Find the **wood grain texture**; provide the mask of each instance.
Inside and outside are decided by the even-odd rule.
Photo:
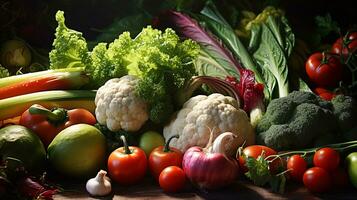
[[[222,199],[226,200],[233,199],[255,200],[264,199],[282,200],[286,199],[307,200],[317,200],[324,199],[339,200],[337,199],[350,200],[357,199],[357,190],[351,187],[343,190],[331,190],[330,192],[322,194],[311,194],[305,187],[293,183],[289,183],[286,189],[286,193],[283,195],[273,193],[267,188],[258,187],[253,185],[247,181],[239,181],[229,187],[214,191],[205,191],[194,188],[191,184],[187,184],[184,190],[180,193],[170,194],[164,193],[156,183],[152,179],[148,178],[136,185],[125,187],[112,183],[113,188],[113,192],[111,196],[97,198],[91,197],[89,195],[85,190],[85,183],[83,182],[70,183],[66,181],[61,184],[65,190],[65,191],[55,195],[54,200],[68,200],[72,199],[81,200],[99,199],[108,200],[143,199],[141,200],[152,199],[188,199],[192,200],[201,199]]]

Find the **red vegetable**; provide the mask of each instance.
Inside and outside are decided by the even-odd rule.
[[[180,167],[174,166],[170,166],[168,167],[167,167],[160,173],[159,178],[159,183],[161,188],[166,192],[177,192],[183,189],[186,179],[185,173]]]
[[[182,165],[183,153],[178,149],[171,147],[169,147],[170,141],[174,138],[178,138],[178,135],[172,136],[174,137],[169,138],[165,145],[166,146],[160,146],[154,149],[150,154],[148,162],[150,171],[155,178],[159,178],[159,176],[163,169],[170,166],[176,166],[181,167]]]
[[[314,92],[318,95],[323,99],[329,101],[333,99],[336,95],[337,94],[324,88],[318,88],[320,87],[316,88],[315,88]]]
[[[323,87],[333,87],[338,85],[339,81],[343,80],[342,79],[343,70],[342,65],[339,59],[339,58],[334,55],[323,53],[318,52],[313,54],[308,58],[308,59],[306,63],[306,70],[307,74],[311,81],[315,83],[317,85]]]
[[[51,111],[47,109],[40,105],[34,104],[22,114],[19,123],[24,126],[34,131],[38,135],[45,146],[48,146],[56,135],[62,130],[72,125],[82,123],[93,125],[96,123],[96,120],[92,113],[84,109],[76,109],[68,110],[61,108],[56,108]]]
[[[332,148],[326,147],[327,148],[322,148],[317,151],[314,155],[313,160],[314,166],[323,168],[328,171],[331,172],[335,170],[336,170],[339,165],[340,161],[340,156],[338,152]]]
[[[312,167],[305,172],[303,176],[303,182],[304,184],[307,188],[309,190],[312,192],[319,192],[317,193],[325,192],[330,189],[332,184],[330,175],[325,169],[318,167]]]
[[[353,32],[347,34],[343,37],[338,38],[335,42],[332,47],[331,52],[342,56],[345,60],[349,55],[349,54],[354,53],[357,48],[357,32]]]
[[[53,199],[52,196],[58,191],[55,189],[48,189],[44,187],[44,186],[32,179],[28,177],[20,179],[16,182],[17,189],[20,191],[21,195],[22,194],[26,196],[26,197],[30,197],[32,199],[41,199],[48,200]]]
[[[120,136],[124,144],[124,147],[121,147],[113,151],[110,155],[108,159],[108,170],[109,174],[112,179],[120,184],[125,185],[131,185],[136,183],[143,179],[146,173],[147,165],[147,160],[145,152],[141,149],[137,147],[131,146],[129,147],[124,136]]]
[[[245,161],[244,156],[247,157],[251,157],[257,159],[262,153],[264,150],[265,157],[271,156],[272,155],[276,155],[277,153],[276,151],[266,146],[260,145],[252,145],[243,149],[243,152],[241,152],[245,155],[239,155],[239,158],[236,158],[239,160],[239,164],[242,172],[244,173],[248,171],[247,167],[245,165]],[[275,159],[269,166],[271,172],[275,172],[280,164],[280,160],[279,159]],[[269,158],[268,157],[268,161],[274,159],[273,157]]]
[[[302,182],[303,175],[305,172],[307,168],[307,162],[299,155],[292,155],[288,160],[287,165],[287,169],[290,170],[289,173],[291,178],[296,181],[301,182]]]
[[[36,92],[52,90],[71,89],[77,89],[87,83],[89,80],[88,76],[85,75],[83,70],[76,69],[76,71],[60,72],[61,71],[55,72],[49,72],[46,74],[36,77],[31,77],[24,80],[20,77],[19,78],[20,81],[18,82],[11,83],[12,79],[16,79],[17,75],[8,79],[10,84],[0,87],[0,99],[2,99]],[[4,79],[2,85],[7,81]]]
[[[226,154],[225,146],[227,146],[226,142],[232,144],[236,141],[236,137],[233,133],[226,132],[218,136],[212,144],[213,137],[212,132],[209,141],[206,148],[197,147],[192,147],[187,150],[184,155],[183,160],[182,166],[185,173],[189,180],[194,184],[202,188],[209,189],[215,189],[223,187],[228,185],[232,183],[237,177],[239,173],[239,166],[236,159],[228,157]]]

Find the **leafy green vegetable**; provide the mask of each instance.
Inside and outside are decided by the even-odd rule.
[[[58,24],[55,35],[56,37],[53,43],[54,49],[49,53],[50,63],[50,68],[53,69],[67,68],[78,67],[86,67],[89,63],[88,64],[89,58],[88,60],[89,55],[86,41],[80,32],[67,28],[65,24],[65,19],[63,10],[56,13],[56,20]]]
[[[269,165],[268,161],[264,159],[266,157],[262,155],[261,155],[256,159],[252,157],[247,157],[246,160],[246,165],[248,169],[248,171],[245,175],[254,182],[255,185],[262,186],[266,185],[269,181],[271,177],[271,175],[269,169]]]
[[[208,4],[201,12],[203,20],[205,21],[207,25],[214,34],[217,35],[239,60],[245,68],[249,69],[255,72],[255,77],[258,82],[264,82],[261,76],[260,70],[259,70],[246,49],[243,44],[236,35],[232,28],[220,14],[213,4]],[[236,74],[231,74],[232,76]]]
[[[10,74],[8,70],[0,65],[0,78],[4,78],[10,76]]]
[[[265,87],[264,90],[265,98],[269,101],[272,99],[285,96],[289,93],[291,89],[289,85],[288,74],[288,66],[287,61],[290,55],[295,42],[295,37],[284,16],[282,11],[270,6],[265,8],[259,15],[248,22],[246,22],[245,31],[250,31],[250,41],[247,49],[243,43],[232,28],[219,12],[213,3],[208,3],[206,7],[201,11],[202,16],[198,17],[205,25],[211,31],[223,42],[240,62],[244,68],[252,70],[258,83],[264,83]],[[210,72],[209,68],[220,69],[213,65],[201,65],[207,68],[204,72]],[[232,72],[231,76],[237,75]]]
[[[253,56],[258,64],[264,72],[265,77],[268,77],[265,75],[273,75],[274,79],[270,78],[268,84],[272,87],[276,86],[274,83],[276,79],[278,90],[278,97],[283,97],[289,95],[289,89],[288,70],[287,59],[291,52],[294,42],[294,36],[290,28],[287,24],[285,18],[277,19],[276,17],[268,16],[266,23],[256,24],[252,25],[252,36],[251,41],[255,41],[251,44],[250,49],[254,50]],[[274,89],[276,88],[271,88],[271,94],[275,95],[274,94]]]
[[[272,174],[270,171],[269,166],[269,162],[272,162],[266,159],[264,151],[263,151],[261,155],[256,159],[252,157],[245,157],[246,162],[245,166],[249,169],[247,170],[249,171],[244,174],[251,180],[252,180],[255,185],[260,186],[264,186],[268,184],[269,184],[271,189],[275,192],[284,193],[285,189],[286,178],[285,175],[286,171],[276,174]]]
[[[120,77],[127,74],[134,75],[140,78],[136,91],[139,96],[149,104],[150,118],[153,122],[161,123],[167,120],[174,110],[174,97],[177,90],[184,85],[185,81],[189,79],[196,74],[193,61],[198,55],[199,51],[199,47],[197,43],[190,40],[181,41],[174,31],[168,28],[163,32],[149,26],[145,28],[133,39],[128,31],[119,35],[119,37],[109,44],[105,43],[100,43],[95,46],[91,52],[88,51],[87,44],[81,33],[67,28],[64,23],[64,13],[58,10],[56,17],[58,24],[56,31],[56,38],[54,42],[54,48],[50,53],[51,69],[79,66],[84,66],[87,73],[89,73],[92,80],[91,85],[92,88],[98,88],[111,78]]]
[[[193,61],[197,56],[199,51],[199,46],[191,40],[186,40],[181,43],[179,38],[172,29],[168,29],[164,32],[149,27],[144,29],[134,40],[132,50],[128,56],[131,62],[128,66],[129,74],[141,77],[136,90],[140,97],[149,103],[150,107],[150,119],[154,122],[158,123],[167,120],[174,110],[174,98],[176,91],[184,85],[185,81],[189,79],[196,74]]]

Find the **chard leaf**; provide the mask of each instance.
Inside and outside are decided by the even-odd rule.
[[[209,74],[199,74],[202,75],[215,76],[224,77],[227,75],[235,76],[239,77],[239,72],[235,66],[240,65],[233,56],[230,51],[228,51],[218,39],[198,24],[195,20],[188,16],[182,13],[174,11],[170,11],[165,16],[169,22],[173,24],[176,28],[175,30],[180,33],[183,37],[189,38],[199,43],[201,50],[200,54],[199,59],[196,63],[196,69],[200,72],[205,72]],[[224,72],[220,75],[216,72]]]
[[[205,22],[212,32],[219,37],[230,50],[239,60],[242,63],[243,67],[239,65],[234,65],[237,67],[238,71],[244,67],[244,68],[252,70],[255,74],[255,77],[258,82],[263,83],[264,81],[261,76],[261,72],[254,62],[254,61],[243,44],[239,39],[235,33],[233,29],[218,11],[214,4],[210,3],[201,11],[202,17],[201,17]]]
[[[280,26],[281,22],[277,20],[271,19],[274,17],[270,16],[267,18],[268,23],[254,24],[252,27],[252,33],[257,32],[254,34],[252,34],[252,40],[255,42],[251,42],[251,48],[254,52],[253,51],[253,56],[258,64],[261,68],[266,79],[266,83],[270,90],[271,98],[275,98],[287,96],[289,92],[288,71],[287,58],[290,54],[293,46],[294,40],[292,42],[293,36],[289,36],[290,38],[284,40],[281,32],[283,32]],[[273,76],[276,81],[277,85],[278,96],[274,96],[275,84],[273,78]],[[283,29],[284,31],[288,31],[288,29]]]

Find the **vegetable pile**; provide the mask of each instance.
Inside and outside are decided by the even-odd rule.
[[[84,34],[67,26],[64,11],[57,11],[55,17],[57,26],[51,51],[42,68],[32,68],[39,59],[28,44],[19,40],[12,40],[2,45],[0,61],[0,198],[19,198],[52,199],[53,194],[64,191],[43,176],[48,173],[50,178],[60,176],[66,179],[88,180],[84,187],[90,196],[112,196],[114,185],[120,185],[128,187],[138,184],[148,177],[167,193],[187,191],[187,184],[204,191],[218,190],[233,185],[240,181],[250,181],[260,187],[269,187],[273,192],[284,193],[285,185],[293,181],[304,186],[313,193],[322,193],[332,189],[345,187],[350,184],[357,188],[357,152],[356,51],[356,32],[352,31],[337,40],[328,51],[312,53],[308,59],[307,44],[296,35],[283,10],[272,6],[265,6],[258,14],[242,9],[235,24],[211,1],[207,1],[199,13],[191,12],[181,9],[169,9],[157,16],[152,26],[141,27],[141,31],[116,32],[115,36],[104,42],[87,41]]]

